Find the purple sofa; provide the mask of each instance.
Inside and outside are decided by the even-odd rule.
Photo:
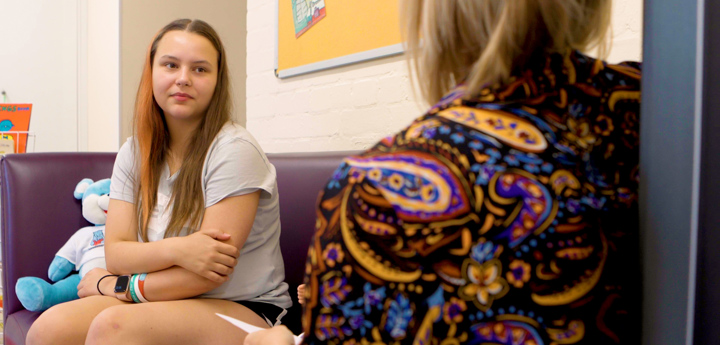
[[[77,229],[89,225],[82,217],[80,203],[72,197],[76,183],[86,176],[95,180],[110,177],[116,153],[31,153],[6,155],[0,162],[1,195],[2,267],[3,302],[4,340],[7,345],[24,344],[27,331],[40,314],[25,310],[16,297],[14,289],[17,279],[26,275],[47,278],[47,269],[56,252]],[[285,263],[286,278],[294,304],[282,321],[297,334],[300,330],[301,311],[296,299],[296,288],[303,280],[305,259],[315,224],[315,206],[319,192],[344,157],[357,152],[327,152],[313,153],[268,154],[269,159],[277,169],[282,229],[280,243]]]

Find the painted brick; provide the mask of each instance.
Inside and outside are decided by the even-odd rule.
[[[271,132],[279,138],[291,139],[296,138],[302,139],[309,138],[318,138],[329,137],[335,135],[340,124],[341,119],[338,113],[329,113],[320,114],[294,114],[283,116],[278,116],[259,120],[256,127],[264,127],[263,133]]]
[[[332,136],[332,137],[296,139],[279,139],[263,144],[263,149],[267,152],[309,152],[332,151],[341,151],[360,150],[361,148],[350,140],[336,136]]]
[[[311,101],[309,108],[312,111],[325,111],[329,109],[341,111],[349,106],[351,98],[352,84],[346,83],[340,84],[332,84],[327,86],[310,89],[311,93],[309,98]]]
[[[377,137],[381,138],[388,134],[396,132],[408,126],[414,120],[422,115],[422,112],[418,110],[412,102],[408,102],[403,104],[388,105],[365,108],[358,108],[347,110],[342,113],[342,122],[340,134],[344,136],[353,137],[361,137],[369,134],[373,137]]]
[[[368,106],[376,104],[378,101],[378,92],[379,84],[378,79],[374,78],[370,78],[356,81],[352,86],[351,97],[348,105],[356,107],[363,106]]]
[[[608,56],[607,61],[614,63],[625,61],[639,61],[642,57],[642,43],[640,37],[630,37],[626,38],[615,39],[613,42],[613,48]]]
[[[276,116],[284,116],[291,115],[297,113],[299,109],[290,101],[295,91],[288,91],[286,92],[281,92],[276,94],[273,100],[276,106]],[[302,112],[302,110],[299,111]]]
[[[257,30],[248,33],[247,38],[247,46],[254,47],[255,51],[254,53],[263,53],[263,56],[274,56],[275,42],[274,40],[268,40],[267,37],[274,37],[274,32],[272,27],[268,27]]]
[[[341,81],[341,77],[344,80],[351,80],[356,78],[354,76],[350,76],[346,73],[338,73],[334,70],[328,70],[324,71],[320,71],[309,75],[305,75],[297,77],[286,79],[291,84],[293,79],[298,78],[298,80],[302,80],[307,86],[314,87],[324,86],[337,83]]]
[[[249,75],[253,75],[257,72],[267,72],[267,77],[275,78],[273,73],[274,65],[274,60],[273,55],[267,53],[263,54],[259,52],[248,52],[246,67]],[[252,86],[251,84],[246,86]]]
[[[308,89],[302,89],[294,92],[293,96],[288,102],[294,107],[295,111],[307,109],[307,110],[312,111],[311,103],[312,91]],[[278,100],[278,104],[282,102],[282,100]]]
[[[276,96],[269,94],[263,94],[248,98],[246,102],[246,113],[252,113],[254,118],[264,118],[271,117],[277,115],[277,108],[278,104],[275,102]]]
[[[382,134],[374,134],[376,135],[370,134],[363,136],[353,137],[352,141],[353,147],[357,147],[360,150],[366,150],[371,148],[387,135],[386,133]]]
[[[327,112],[327,108],[323,109],[314,109],[311,105],[313,101],[311,97],[317,94],[307,90],[301,90],[297,91],[294,91],[278,93],[273,101],[276,105],[277,113],[278,116],[294,115],[304,113],[316,113]],[[323,102],[320,102],[321,105],[327,103]]]
[[[408,126],[411,122],[425,114],[428,109],[413,101],[409,101],[398,104],[394,104],[387,107],[389,113],[394,115],[388,117],[387,122],[388,126],[391,126],[396,131],[400,130]]]
[[[263,28],[272,28],[278,20],[275,18],[276,12],[275,1],[264,1],[263,5],[252,9],[248,8],[247,21],[247,27],[249,32]],[[275,40],[274,33],[267,39]]]
[[[409,79],[407,75],[400,73],[396,73],[381,77],[378,81],[379,88],[378,91],[378,102],[382,104],[389,104],[407,101],[411,95]]]
[[[262,72],[253,74],[248,74],[246,88],[247,97],[249,98],[270,93],[277,93],[277,87],[276,83],[273,78],[267,77],[271,72],[266,71]]]
[[[272,72],[272,79],[278,92],[282,92],[293,91],[301,89],[306,89],[310,86],[309,81],[301,76],[296,78],[286,79],[280,79],[276,77]]]
[[[247,7],[248,11],[255,10],[259,7],[263,5],[268,2],[265,0],[247,0]]]
[[[347,110],[341,113],[343,120],[340,133],[344,136],[353,137],[371,133],[375,135],[384,133],[390,130],[384,126],[378,126],[379,123],[383,123],[387,121],[387,118],[394,115],[389,113],[387,107],[379,106],[374,107],[366,108],[359,108]]]

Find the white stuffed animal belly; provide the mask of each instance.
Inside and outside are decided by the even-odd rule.
[[[60,249],[56,255],[65,258],[71,263],[75,265],[75,270],[78,271],[81,277],[94,268],[101,268],[106,269],[106,265],[104,257],[105,229],[105,225],[93,226],[83,228],[77,231],[65,245]]]

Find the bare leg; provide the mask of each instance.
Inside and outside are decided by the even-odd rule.
[[[64,303],[54,306],[46,311],[34,322],[29,331],[25,342],[29,345],[57,344],[59,345],[75,345],[84,344],[86,335],[93,319],[104,310],[111,307],[125,304],[125,302],[120,301],[113,297],[97,296],[93,296]]]
[[[121,305],[108,308],[95,317],[91,325],[85,344],[91,345],[100,344],[108,345],[119,344],[169,344],[173,345],[192,344],[230,344],[235,345],[243,343],[246,333],[214,314],[221,313],[263,328],[268,328],[267,323],[256,314],[242,305],[230,301],[211,299],[188,299],[186,300]]]

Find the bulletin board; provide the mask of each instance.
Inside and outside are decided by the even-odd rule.
[[[275,74],[280,78],[285,78],[372,59],[400,54],[403,52],[400,33],[398,0],[324,0],[325,10],[322,17],[315,22],[298,36],[293,16],[293,7],[296,1],[313,2],[318,0],[277,0],[277,42]]]
[[[28,131],[30,122],[30,118],[32,110],[32,104],[0,103],[0,140],[12,140],[15,149],[13,153],[22,153],[26,152],[29,132]]]

